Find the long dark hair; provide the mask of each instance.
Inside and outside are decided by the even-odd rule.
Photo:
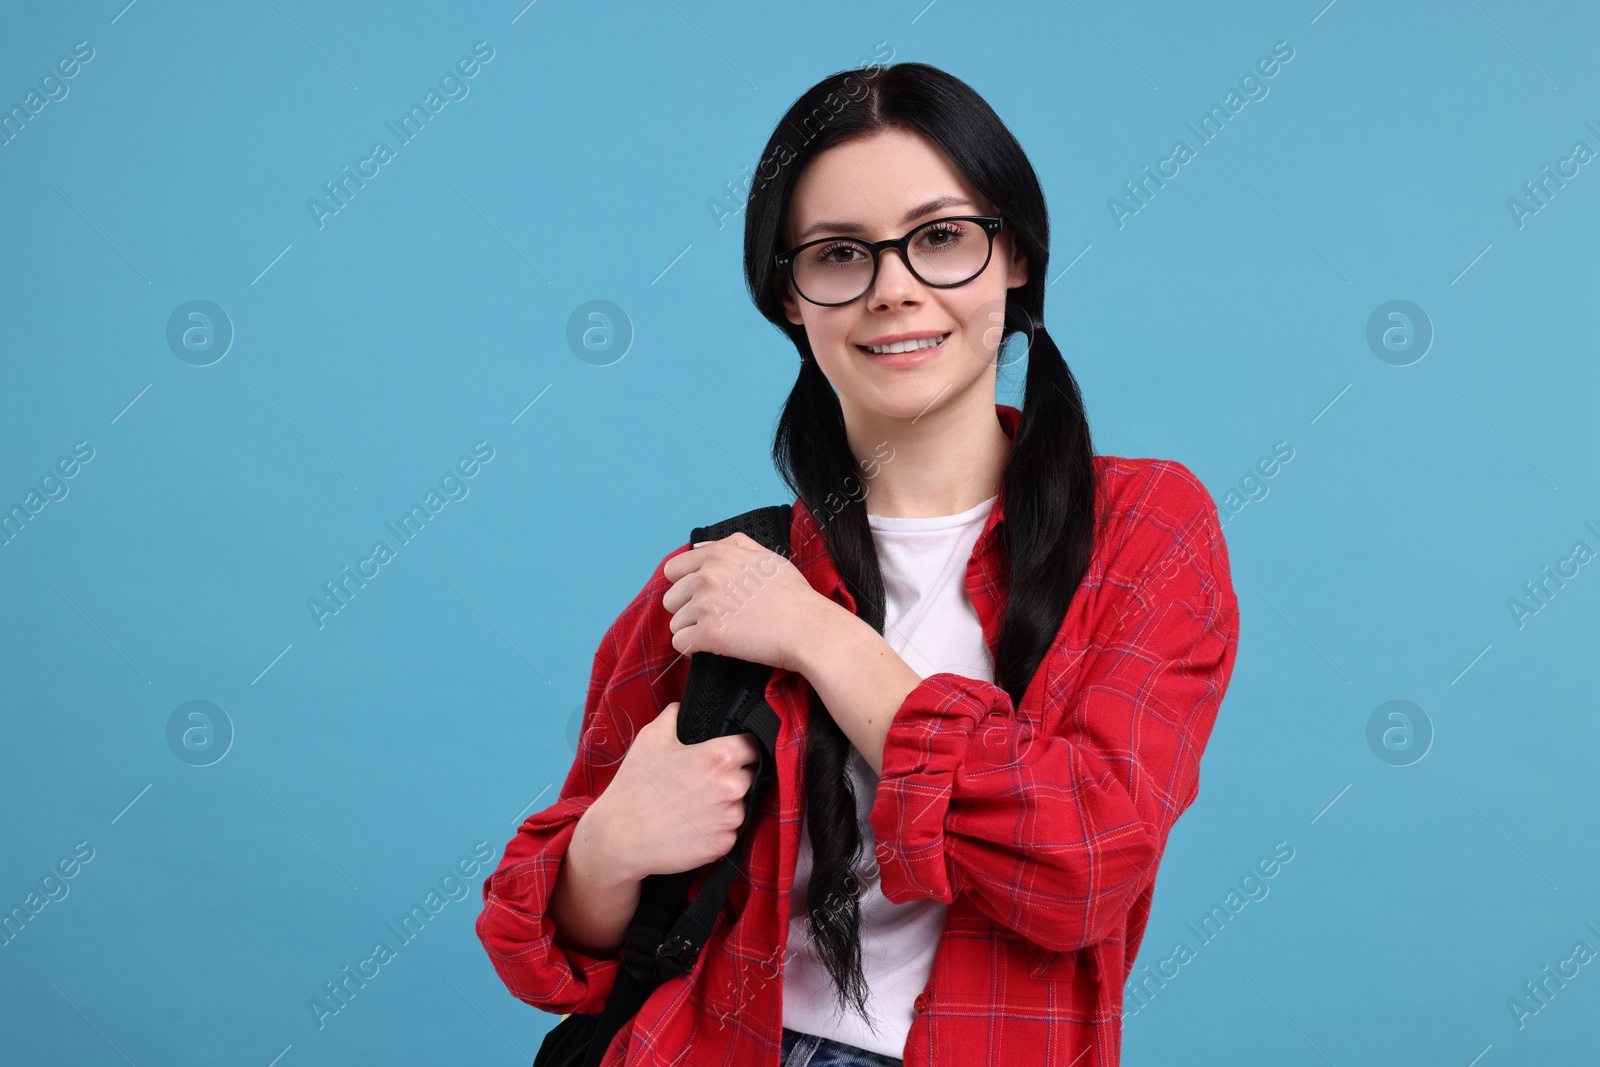
[[[1029,266],[1027,283],[1007,292],[1000,347],[1019,332],[1029,337],[1024,400],[1000,487],[1005,521],[996,528],[1009,591],[995,659],[996,683],[1017,705],[1052,642],[1090,560],[1094,538],[1094,468],[1089,427],[1075,379],[1042,323],[1048,252],[1048,217],[1042,188],[1021,146],[990,106],[967,83],[931,65],[910,62],[832,74],[805,92],[782,118],[767,145],[746,205],[744,258],[747,286],[760,312],[787,335],[800,354],[800,371],[776,426],[772,455],[785,482],[817,517],[830,555],[857,605],[857,613],[882,634],[885,614],[884,589],[864,499],[848,496],[837,514],[820,515],[816,507],[860,481],[838,398],[811,351],[805,328],[786,319],[773,257],[783,250],[785,214],[796,182],[810,159],[827,148],[890,128],[919,133],[938,146],[1005,218],[1005,228],[1024,251]],[[854,791],[846,774],[849,740],[813,693],[805,758],[805,813],[814,860],[806,907],[809,932],[837,989],[839,1004],[868,1016],[859,942],[859,881],[852,872],[862,848]]]

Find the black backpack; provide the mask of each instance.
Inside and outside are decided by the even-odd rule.
[[[665,875],[652,874],[642,881],[640,902],[625,937],[623,963],[602,1013],[571,1013],[547,1034],[535,1058],[533,1067],[597,1067],[612,1039],[664,980],[692,972],[740,866],[766,788],[776,777],[775,758],[778,718],[764,698],[772,667],[708,652],[693,653],[677,720],[678,739],[686,745],[741,731],[751,732],[761,753],[755,780],[745,799],[745,819],[732,850],[719,861],[692,902],[685,903],[687,888],[700,869]],[[720,539],[741,531],[771,550],[790,558],[791,504],[759,508],[691,532],[690,543]]]

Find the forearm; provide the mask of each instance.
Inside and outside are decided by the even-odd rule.
[[[642,880],[620,872],[613,858],[606,853],[593,806],[579,820],[558,873],[548,909],[557,945],[603,959],[616,953],[623,944],[627,928],[640,902]]]
[[[890,723],[906,698],[923,680],[871,626],[836,603],[819,597],[815,618],[805,630],[806,638],[800,657],[800,672],[813,687],[833,718],[876,773],[881,773],[883,751]]]

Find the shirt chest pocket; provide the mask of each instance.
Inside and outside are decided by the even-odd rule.
[[[1074,978],[1082,951],[1052,951],[1030,942],[1027,951],[1030,977],[1049,981],[1070,981]]]

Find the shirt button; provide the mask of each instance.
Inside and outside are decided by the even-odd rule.
[[[914,1000],[913,1008],[916,1012],[921,1013],[926,1010],[927,998],[925,994],[918,994]]]

